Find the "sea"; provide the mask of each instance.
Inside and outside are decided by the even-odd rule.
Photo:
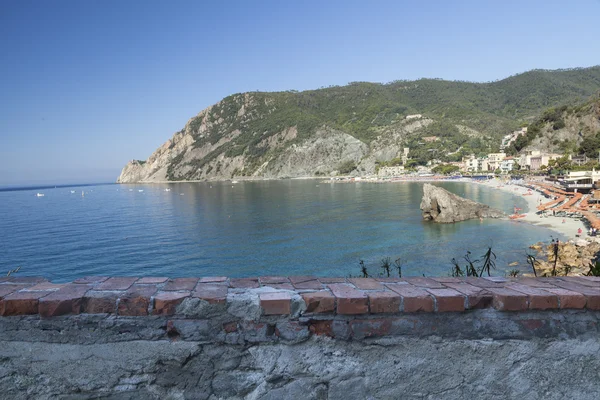
[[[465,265],[464,255],[477,260],[491,247],[497,258],[495,275],[503,276],[511,269],[528,270],[526,259],[529,245],[541,241],[548,242],[558,234],[543,227],[510,220],[474,220],[451,224],[439,224],[423,221],[419,207],[422,195],[422,182],[373,183],[332,183],[315,180],[275,180],[271,181],[151,184],[115,184],[34,188],[12,188],[0,191],[0,276],[20,266],[15,276],[43,276],[55,282],[66,282],[89,275],[182,277],[189,276],[218,276],[241,277],[284,275],[360,276],[362,262],[371,276],[388,275],[381,266],[384,259],[392,262],[391,276],[397,276],[396,265],[400,265],[403,276],[449,276],[453,258]],[[452,192],[510,213],[516,205],[526,211],[527,205],[523,198],[479,184],[467,182],[435,182]]]

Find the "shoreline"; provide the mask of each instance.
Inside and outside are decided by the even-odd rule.
[[[504,183],[496,178],[488,181],[480,183],[496,190],[500,190],[506,193],[509,193],[516,197],[521,197],[526,200],[528,209],[524,213],[526,216],[517,220],[516,222],[524,222],[544,227],[559,233],[569,240],[589,240],[588,231],[582,220],[576,219],[551,216],[542,216],[535,214],[540,201],[545,202],[549,200],[537,191],[530,191],[534,194],[523,196],[523,194],[528,192],[528,188],[517,184],[509,183]],[[577,232],[580,227],[583,232],[580,238],[576,237]]]

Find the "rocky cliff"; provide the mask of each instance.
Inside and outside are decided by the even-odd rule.
[[[144,161],[134,160],[127,164],[118,179],[121,183],[242,178],[275,178],[323,175],[361,175],[375,172],[378,166],[392,161],[397,163],[406,147],[410,148],[410,157],[422,165],[435,158],[443,161],[459,161],[464,154],[487,152],[497,148],[503,135],[516,128],[527,119],[539,114],[548,107],[585,98],[600,88],[600,67],[577,70],[532,71],[492,83],[453,82],[431,79],[412,81],[398,81],[387,84],[359,82],[303,92],[253,92],[229,96],[190,119],[182,129]],[[424,136],[435,136],[436,140],[422,141]]]
[[[462,221],[470,219],[487,218],[501,218],[505,216],[503,212],[490,207],[456,195],[442,188],[426,183],[423,187],[424,194],[420,206],[425,220],[430,220],[440,223],[450,223]]]

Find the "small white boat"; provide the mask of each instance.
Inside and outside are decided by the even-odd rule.
[[[165,190],[165,192],[169,192],[172,190],[169,188],[165,188],[164,192]]]
[[[145,190],[140,190],[142,189],[139,190],[137,191],[141,193]]]
[[[36,197],[43,197],[46,196],[42,193],[38,193],[37,192]]]
[[[73,190],[70,191],[72,195],[73,194],[76,192]]]
[[[82,197],[86,196],[85,195],[84,191],[82,191],[81,194]]]
[[[235,184],[239,182],[237,180],[233,180],[232,183]]]
[[[184,193],[180,193],[180,196],[184,196]]]

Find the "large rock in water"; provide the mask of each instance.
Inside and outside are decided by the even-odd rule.
[[[426,183],[423,187],[424,194],[420,206],[425,220],[432,220],[439,223],[450,223],[479,218],[501,218],[506,215],[501,211],[480,203],[460,197],[442,188]]]

